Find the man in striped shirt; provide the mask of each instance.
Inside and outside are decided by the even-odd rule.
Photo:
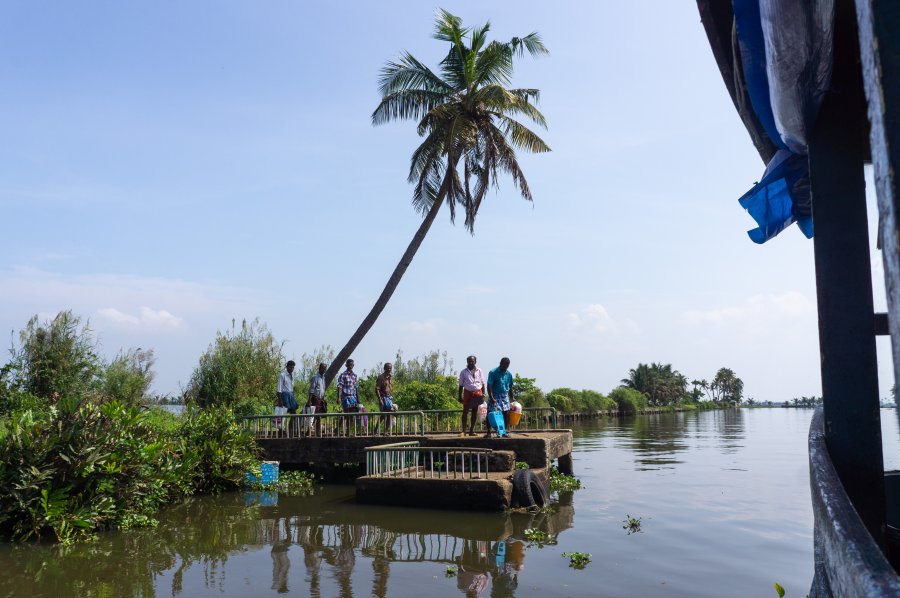
[[[346,361],[346,370],[340,374],[337,381],[338,397],[341,408],[346,413],[359,413],[358,388],[358,376],[353,372],[354,362],[351,358]],[[342,425],[342,429],[346,428],[348,423],[348,418],[344,418]]]

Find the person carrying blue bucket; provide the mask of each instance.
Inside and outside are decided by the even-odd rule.
[[[489,425],[493,417],[502,418],[502,427],[500,420],[489,426],[485,438],[491,437],[491,429],[496,428],[499,437],[509,437],[505,429],[509,426],[510,402],[514,399],[513,384],[513,376],[508,370],[511,360],[507,357],[503,357],[498,367],[489,372],[487,386],[489,397],[488,410],[489,408],[488,419]],[[492,416],[490,411],[501,411],[502,416]]]

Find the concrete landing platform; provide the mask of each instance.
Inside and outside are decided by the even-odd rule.
[[[547,468],[552,460],[559,460],[560,468],[564,473],[571,473],[571,457],[573,442],[571,430],[548,430],[544,431],[512,432],[508,438],[459,436],[453,433],[435,433],[426,435],[343,437],[307,437],[292,439],[257,439],[258,446],[262,449],[264,460],[279,461],[282,466],[300,466],[315,464],[356,463],[364,466],[366,461],[365,448],[373,446],[404,441],[418,441],[421,447],[481,448],[514,452],[516,461],[524,461],[532,468]]]

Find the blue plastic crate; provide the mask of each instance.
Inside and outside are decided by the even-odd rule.
[[[277,482],[279,478],[279,461],[264,461],[261,463],[260,474],[261,481],[251,472],[246,473],[246,478],[248,482],[253,483],[259,481],[263,484],[271,484]]]

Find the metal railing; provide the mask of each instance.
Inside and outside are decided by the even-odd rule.
[[[460,432],[462,410],[427,410],[423,411],[400,411],[388,413],[375,412],[357,413],[339,413],[249,416],[238,419],[239,424],[258,438],[348,437],[399,436],[417,436],[429,433]],[[553,408],[525,408],[518,424],[509,431],[531,431],[557,428],[557,411]],[[481,422],[476,424],[476,430],[483,434],[487,429],[487,423]]]
[[[393,562],[419,562],[426,561],[451,563],[461,558],[466,542],[475,542],[449,534],[418,532],[398,532],[370,524],[307,524],[299,517],[280,518],[259,520],[254,538],[257,544],[272,544],[281,541],[302,545],[313,550],[329,549],[334,550],[359,549],[363,555],[388,559]],[[491,541],[479,542],[486,546]]]
[[[410,441],[375,446],[365,448],[366,458],[366,476],[435,479],[486,479],[489,472],[489,459],[493,450],[478,448],[440,447],[420,447],[418,441]]]
[[[346,437],[417,436],[425,434],[425,417],[422,411],[398,411],[389,413],[372,412],[362,413],[330,413],[306,415],[302,414],[277,416],[273,415],[243,417],[238,419],[238,423],[256,438]]]
[[[557,412],[553,407],[536,408],[524,408],[521,418],[516,426],[510,426],[510,431],[529,431],[557,428]],[[462,409],[453,410],[424,410],[425,420],[426,433],[453,432],[461,432],[462,420]],[[475,429],[483,433],[487,431],[487,422],[477,422]]]

